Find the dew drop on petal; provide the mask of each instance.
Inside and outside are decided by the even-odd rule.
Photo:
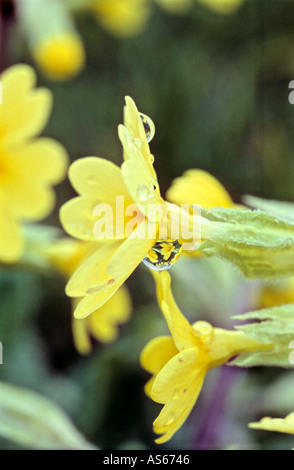
[[[140,116],[143,124],[146,137],[148,143],[151,141],[154,136],[155,132],[155,128],[154,124],[151,119],[147,116],[141,113],[140,112]]]
[[[172,265],[176,262],[180,255],[182,250],[182,245],[176,240],[159,240],[155,244],[148,253],[146,257],[142,260],[145,265],[149,268],[153,270],[160,271],[170,269]]]
[[[175,421],[176,417],[176,416],[174,412],[170,412],[167,417],[166,419],[165,426],[172,424]]]
[[[148,186],[141,184],[138,186],[137,193],[137,194],[139,201],[144,202],[151,196],[150,191],[148,187]]]

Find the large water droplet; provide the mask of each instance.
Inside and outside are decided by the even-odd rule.
[[[161,241],[157,241],[150,251],[149,251],[147,256],[143,259],[143,263],[148,267],[153,270],[160,271],[168,269],[176,262],[180,255],[182,250],[182,247],[178,240],[165,240]]]
[[[143,124],[146,137],[148,143],[151,141],[154,136],[155,132],[155,127],[153,121],[147,116],[141,113],[140,112],[140,116]]]

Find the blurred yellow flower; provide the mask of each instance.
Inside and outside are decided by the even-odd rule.
[[[1,76],[3,102],[0,106],[0,190],[1,194],[0,211],[1,224],[0,241],[0,260],[9,263],[17,261],[21,257],[24,246],[24,241],[21,227],[24,222],[41,220],[50,213],[55,203],[55,194],[51,186],[60,182],[65,176],[68,159],[65,149],[55,140],[47,138],[36,138],[47,122],[51,109],[52,97],[49,90],[41,88],[35,89],[36,76],[34,70],[28,65],[20,64],[8,68]]]
[[[168,200],[178,205],[185,204],[193,205],[194,204],[198,204],[207,209],[211,209],[217,207],[232,208],[236,206],[226,190],[220,182],[213,176],[204,170],[198,169],[192,169],[185,172],[182,176],[177,178],[173,181],[171,186],[168,190],[166,196]]]
[[[89,354],[92,348],[91,337],[105,343],[111,342],[118,338],[119,326],[129,320],[132,310],[132,304],[130,295],[126,286],[121,286],[113,296],[103,306],[96,310],[89,316],[83,319],[77,319],[73,317],[72,324],[73,338],[76,349],[82,354]],[[97,245],[102,246],[99,242],[90,243],[72,239],[68,237],[55,240],[46,246],[43,245],[39,247],[39,251],[42,251],[49,263],[68,280],[77,267],[97,249]],[[73,299],[72,304],[73,312],[81,299]]]
[[[154,124],[149,118],[138,112],[136,105],[130,97],[126,97],[126,105],[124,111],[124,125],[119,125],[119,136],[123,146],[124,162],[121,169],[110,161],[96,157],[90,157],[78,160],[70,166],[69,177],[73,186],[80,196],[68,202],[61,208],[60,215],[61,222],[66,231],[72,236],[83,240],[94,241],[100,238],[110,238],[109,242],[98,250],[77,269],[67,284],[66,293],[72,297],[83,297],[74,313],[77,318],[85,317],[101,306],[111,297],[130,275],[142,260],[150,267],[156,269],[165,269],[175,262],[181,249],[181,241],[175,240],[170,235],[177,224],[172,216],[181,214],[185,225],[188,213],[182,214],[177,206],[166,202],[161,198],[156,174],[153,165],[154,158],[149,149],[149,143],[154,133]],[[163,226],[165,235],[165,246],[161,246],[162,240],[158,241]],[[101,206],[106,216],[96,221],[95,217],[100,216]],[[154,265],[154,248],[156,248],[158,257]],[[165,251],[161,256],[160,247]],[[178,239],[183,235],[180,231]],[[171,254],[167,258],[167,251]],[[123,206],[120,211],[121,202]]]
[[[286,304],[294,303],[294,278],[290,278],[278,282],[261,285],[256,293],[255,298],[255,304],[260,308],[269,308]]]
[[[294,411],[284,418],[276,418],[266,417],[262,418],[259,422],[253,423],[249,423],[249,427],[253,429],[259,429],[263,430],[279,432],[283,433],[294,434]]]
[[[90,6],[100,24],[112,34],[123,37],[133,36],[141,32],[145,25],[149,17],[150,11],[150,5],[148,0],[93,0]]]
[[[200,3],[214,11],[218,13],[224,14],[228,14],[233,13],[243,4],[244,0],[198,0],[199,2]]]
[[[157,286],[158,302],[167,322],[172,337],[160,336],[150,341],[143,350],[141,356],[141,366],[154,376],[146,384],[145,391],[153,400],[164,405],[159,415],[153,424],[154,432],[163,435],[154,442],[161,443],[168,441],[181,426],[187,418],[196,402],[202,387],[205,376],[209,369],[225,364],[232,357],[243,352],[249,352],[270,347],[257,342],[240,331],[230,331],[218,328],[213,328],[208,322],[198,321],[191,326],[180,311],[173,297],[170,286],[170,277],[167,271],[159,273],[154,273]]]
[[[82,70],[85,62],[85,52],[83,44],[78,35],[74,33],[67,32],[51,36],[46,36],[40,41],[35,43],[32,48],[32,52],[34,59],[44,74],[46,74],[51,79],[60,81],[72,79],[75,76]]]

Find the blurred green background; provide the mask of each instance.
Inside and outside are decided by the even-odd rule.
[[[83,156],[95,155],[109,159],[119,165],[122,161],[122,150],[117,134],[117,125],[123,121],[124,95],[130,95],[141,111],[153,119],[157,130],[151,146],[162,194],[166,191],[174,178],[191,168],[201,168],[210,172],[222,182],[236,203],[241,201],[242,195],[247,194],[274,199],[294,201],[294,107],[289,102],[289,83],[294,77],[294,0],[247,0],[233,15],[219,15],[194,1],[192,9],[186,15],[171,15],[155,4],[150,18],[142,32],[132,38],[119,38],[107,33],[87,11],[75,14],[76,25],[85,45],[87,62],[79,76],[66,83],[53,82],[38,72],[38,84],[53,90],[54,108],[44,134],[56,139],[66,147],[72,161]],[[161,408],[144,395],[143,387],[149,376],[139,366],[139,355],[147,340],[168,331],[156,303],[153,279],[145,268],[140,266],[127,282],[133,301],[132,321],[122,327],[119,340],[109,346],[94,342],[92,354],[83,358],[75,351],[71,329],[71,305],[64,293],[64,280],[57,275],[43,275],[16,269],[2,269],[0,280],[0,339],[3,345],[3,363],[0,367],[0,379],[39,392],[63,408],[83,435],[99,448],[124,449],[155,449],[152,423]],[[291,371],[257,369],[247,370],[224,367],[209,373],[196,407],[181,430],[162,449],[234,448],[239,449],[287,449],[294,446],[291,436],[247,429],[247,423],[268,415],[282,417],[294,409],[293,393],[294,381]],[[181,308],[190,320],[209,320],[216,326],[232,327],[230,316],[250,310],[255,284],[246,282],[229,266],[221,262],[181,259],[171,270],[175,295]],[[11,28],[6,38],[8,50],[6,66],[21,62],[34,64],[17,22],[11,21]],[[45,223],[59,227],[58,212],[60,205],[75,194],[67,180],[57,187],[57,207]],[[0,438],[0,449],[23,448],[16,443]]]

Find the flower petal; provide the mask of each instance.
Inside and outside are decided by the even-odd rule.
[[[151,390],[151,396],[154,401],[165,404],[165,405],[157,418],[154,422],[154,431],[157,433],[168,433],[165,440],[171,437],[179,428],[187,417],[195,403],[201,390],[206,371],[205,363],[199,356],[197,349],[191,349],[182,351],[172,358],[163,368],[156,377]]]
[[[36,81],[36,76],[34,71],[30,66],[23,64],[15,65],[4,71],[1,77],[1,81],[3,89],[3,102],[0,107],[0,135],[2,148],[7,148],[8,145],[15,145],[24,139],[28,139],[40,133],[46,124],[51,110],[52,102],[52,96],[50,91],[42,88],[34,89]]]
[[[179,351],[184,348],[201,347],[201,343],[199,339],[196,338],[193,329],[188,321],[181,312],[174,299],[171,289],[171,278],[168,271],[152,272],[156,283],[158,303],[164,315],[176,346]]]
[[[184,204],[198,204],[205,208],[209,209],[217,207],[232,208],[234,204],[228,193],[218,180],[206,171],[195,169],[191,169],[186,172],[180,177],[175,179],[167,192],[167,199],[179,205]]]
[[[103,291],[103,287],[107,288],[107,283],[113,279],[107,270],[107,266],[111,258],[116,252],[122,242],[113,242],[111,241],[100,247],[78,267],[68,282],[66,288],[66,294],[71,297],[81,297],[91,292],[95,293],[95,288]]]
[[[294,434],[294,412],[292,412],[283,419],[279,418],[264,417],[258,422],[249,424],[249,427],[255,429],[260,429],[265,430],[285,433]]]
[[[69,178],[75,190],[80,194],[88,197],[98,202],[105,203],[115,206],[117,194],[126,198],[125,204],[129,204],[133,202],[130,197],[127,191],[123,181],[120,168],[112,162],[102,158],[96,157],[86,157],[77,160],[70,165],[69,174]]]
[[[49,214],[53,208],[55,203],[55,193],[50,186],[59,182],[65,175],[68,157],[66,152],[62,145],[51,139],[41,138],[24,146],[11,149],[9,152],[5,152],[6,159],[3,159],[3,173],[1,176],[1,193],[10,195],[6,202],[10,207],[10,211],[25,219],[34,220],[38,220],[43,218]]]
[[[97,204],[90,199],[82,196],[67,201],[60,209],[60,220],[63,227],[68,234],[81,240],[90,241],[97,241],[94,230],[97,217],[94,216],[94,209]]]
[[[24,247],[24,239],[22,235],[21,228],[17,221],[13,218],[9,212],[2,210],[0,213],[0,228],[1,226],[0,235],[0,260],[6,263],[12,263],[17,261],[21,257]]]
[[[131,300],[129,293],[125,286],[121,286],[111,298],[103,305],[88,317],[89,329],[92,335],[97,339],[103,342],[110,342],[115,340],[118,336],[119,331],[117,326],[129,320],[132,311]]]
[[[168,336],[159,336],[148,342],[144,348],[141,353],[140,360],[141,365],[144,369],[153,374],[157,374],[171,358],[177,354],[178,352],[177,348],[176,348],[172,338]]]

